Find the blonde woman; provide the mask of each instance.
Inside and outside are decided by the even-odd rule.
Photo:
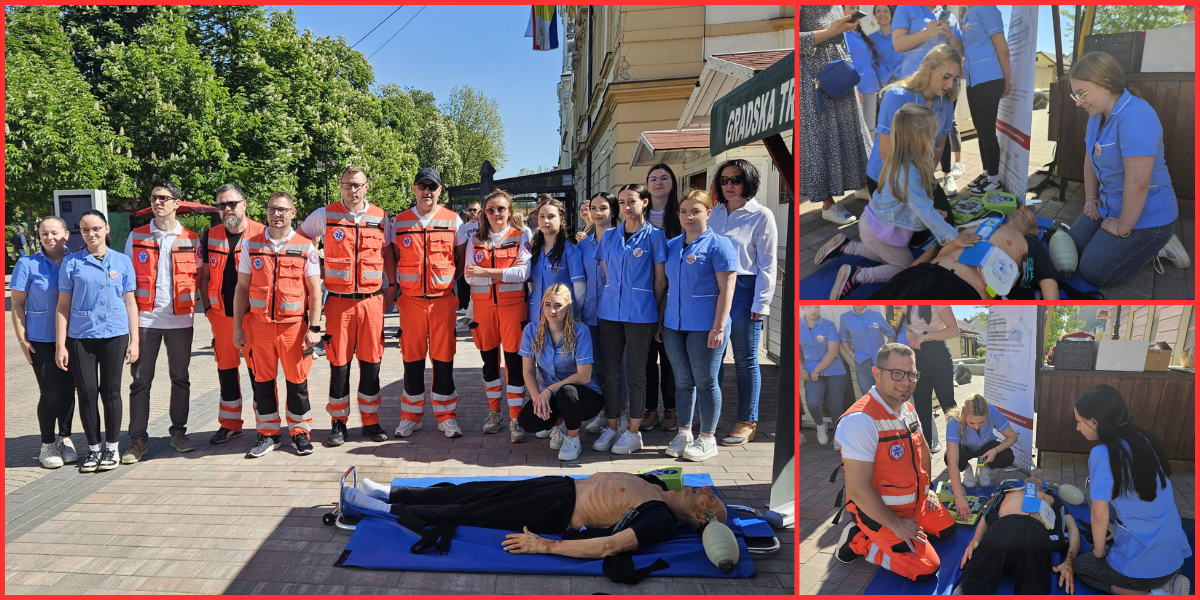
[[[579,430],[583,419],[604,407],[604,399],[593,371],[592,340],[587,326],[573,318],[574,310],[571,289],[558,282],[548,288],[542,298],[539,321],[527,324],[524,329],[520,346],[525,381],[533,400],[521,409],[518,419],[522,430],[535,432],[551,430],[551,449],[559,450],[558,459],[566,461],[578,459],[581,449]]]
[[[949,411],[946,416],[946,451],[944,459],[947,466],[957,465],[957,468],[949,468],[949,477],[955,500],[954,509],[964,520],[971,512],[965,498],[964,487],[976,487],[975,469],[970,460],[978,458],[978,485],[985,487],[992,485],[991,470],[1012,466],[1015,457],[1011,448],[1016,442],[1018,437],[1004,414],[986,401],[982,395],[976,394],[966,400],[956,408]],[[997,439],[996,431],[1003,435],[1003,440]]]

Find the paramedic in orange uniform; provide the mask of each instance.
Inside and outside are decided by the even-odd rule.
[[[243,246],[238,267],[239,277],[234,299],[233,342],[238,349],[247,348],[243,319],[250,332],[249,354],[255,379],[254,392],[257,439],[246,458],[256,458],[280,447],[280,422],[276,378],[281,363],[286,381],[286,418],[293,447],[298,455],[312,454],[313,448],[309,440],[312,420],[308,396],[307,379],[313,363],[312,352],[322,338],[314,323],[320,318],[321,300],[319,256],[310,238],[293,230],[291,225],[296,211],[292,197],[284,192],[274,192],[267,202],[268,229],[250,238]]]
[[[398,437],[407,437],[420,428],[424,407],[424,372],[427,353],[432,362],[431,402],[440,430],[450,439],[463,434],[456,420],[457,394],[452,377],[455,348],[456,310],[458,302],[452,292],[456,271],[455,234],[462,221],[456,212],[437,204],[442,187],[440,176],[434,168],[426,167],[418,171],[412,188],[416,201],[414,207],[397,215],[393,224],[399,298],[397,303],[400,315],[401,347],[404,363],[404,386],[401,421],[395,432]]]
[[[473,307],[472,335],[483,359],[484,384],[489,406],[489,413],[483,427],[484,434],[498,433],[503,424],[501,409],[502,398],[506,398],[509,416],[510,442],[524,442],[527,437],[516,421],[523,405],[525,390],[522,359],[519,354],[524,322],[529,319],[524,286],[530,260],[530,246],[528,236],[512,221],[513,205],[511,197],[503,190],[495,190],[484,199],[484,218],[480,220],[478,232],[467,239],[464,273],[470,285]],[[500,375],[500,357],[502,349],[507,373],[507,386],[502,394],[502,381]]]
[[[846,480],[847,510],[856,517],[843,531],[836,553],[839,560],[848,563],[861,556],[885,569],[915,581],[924,581],[935,577],[941,562],[929,539],[944,539],[954,533],[957,523],[930,487],[930,457],[915,410],[908,400],[920,375],[915,369],[912,348],[890,342],[879,349],[873,371],[875,385],[866,395],[851,406],[839,419],[835,438],[841,446],[842,462]]]
[[[204,263],[200,269],[200,299],[214,336],[213,349],[217,365],[220,396],[218,419],[220,427],[210,440],[210,444],[220,444],[242,435],[242,400],[239,367],[243,354],[233,345],[233,298],[238,278],[236,269],[243,246],[248,239],[262,232],[266,226],[248,218],[243,190],[235,184],[229,183],[216,188],[215,203],[223,222],[208,229],[202,246],[205,252]]]
[[[368,202],[365,198],[369,185],[364,169],[349,164],[340,177],[342,200],[312,212],[300,227],[300,233],[312,239],[323,235],[324,253],[324,285],[329,294],[324,304],[327,332],[326,354],[331,369],[329,398],[327,408],[332,420],[330,434],[325,442],[325,446],[340,446],[345,442],[350,411],[350,364],[352,356],[357,356],[359,364],[359,383],[357,400],[364,436],[378,443],[389,438],[378,422],[378,410],[381,403],[379,371],[384,350],[383,326],[386,285],[383,275],[393,269],[392,254],[383,250],[390,242],[390,224],[383,209]]]

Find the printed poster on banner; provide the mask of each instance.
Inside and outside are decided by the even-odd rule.
[[[1000,149],[1000,175],[1002,187],[1011,193],[1023,204],[1028,187],[1029,157],[1032,124],[1036,44],[1038,23],[1038,5],[1025,6],[1012,5],[1009,22],[1008,43],[1010,55],[1010,94],[1000,101],[997,116],[996,128]]]
[[[984,398],[1004,414],[1018,436],[1018,442],[1012,446],[1016,465],[1027,470],[1032,468],[1032,448],[1034,416],[1035,370],[1037,306],[997,306],[989,308],[984,388]]]

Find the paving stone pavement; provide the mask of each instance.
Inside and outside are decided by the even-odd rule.
[[[6,432],[6,466],[6,592],[36,594],[106,593],[115,594],[172,593],[340,594],[445,593],[710,593],[791,594],[794,588],[794,530],[780,531],[781,551],[755,560],[758,576],[740,581],[688,578],[651,578],[636,586],[616,585],[601,577],[540,577],[532,584],[529,576],[375,571],[333,567],[350,533],[321,525],[321,518],[337,498],[337,480],[350,465],[358,466],[360,476],[382,481],[397,476],[543,475],[627,471],[675,463],[661,454],[671,437],[658,429],[644,434],[646,450],[627,458],[585,450],[579,462],[560,463],[545,439],[514,445],[504,436],[479,433],[487,409],[478,353],[467,336],[458,338],[455,377],[460,396],[459,421],[467,435],[451,441],[436,431],[433,415],[426,415],[424,430],[407,439],[374,444],[361,437],[358,414],[351,415],[349,442],[338,448],[323,448],[329,422],[325,412],[329,364],[319,358],[309,379],[314,418],[314,455],[299,457],[288,446],[252,462],[242,457],[253,443],[253,432],[218,447],[206,442],[215,429],[218,394],[207,320],[198,315],[192,366],[192,408],[188,426],[197,450],[183,455],[168,447],[165,352],[152,398],[150,451],[144,461],[106,473],[82,475],[71,467],[50,471],[37,467],[36,383],[6,328]],[[741,448],[723,448],[714,460],[682,465],[691,472],[708,472],[727,501],[762,507],[769,496],[778,367],[764,364],[762,420],[756,441]],[[382,371],[382,424],[390,435],[398,421],[401,367],[395,342],[396,316],[389,314],[385,322],[389,340]],[[722,435],[734,422],[736,390],[731,365],[725,386]],[[75,443],[81,448],[83,440],[76,416]],[[250,398],[248,378],[243,375],[243,395]],[[247,401],[243,417],[253,420]]]

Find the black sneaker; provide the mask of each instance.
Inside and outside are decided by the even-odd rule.
[[[221,444],[235,438],[243,436],[243,431],[235,431],[222,427],[210,438],[210,444]]]
[[[818,265],[841,256],[845,247],[850,241],[844,234],[838,233],[819,248],[814,258],[814,264]]]
[[[118,466],[119,463],[117,450],[113,449],[109,449],[106,447],[101,452],[100,459],[97,470],[100,471],[106,471],[114,469]]]
[[[980,187],[989,179],[985,171],[978,176],[968,184],[968,187]]]
[[[254,447],[246,454],[246,458],[256,458],[261,457],[270,452],[280,447],[280,435],[269,436],[259,433]]]
[[[833,287],[831,290],[830,300],[839,300],[846,299],[860,284],[857,280],[857,275],[860,270],[860,267],[849,265],[842,265],[839,270]]]
[[[348,433],[345,421],[333,420],[331,426],[331,431],[324,444],[326,447],[336,447],[344,444],[347,433]]]
[[[843,529],[835,554],[836,558],[843,563],[850,563],[861,556],[850,549],[850,543],[859,532],[860,528],[853,522]]]
[[[306,433],[297,433],[292,436],[293,445],[298,455],[307,455],[313,453],[314,449],[310,442]]]
[[[85,455],[84,459],[79,464],[79,473],[91,473],[96,471],[100,463],[101,459],[100,452],[88,450]]]
[[[380,425],[376,424],[364,425],[362,428],[362,432],[364,436],[375,442],[382,442],[388,440],[389,437]]]

